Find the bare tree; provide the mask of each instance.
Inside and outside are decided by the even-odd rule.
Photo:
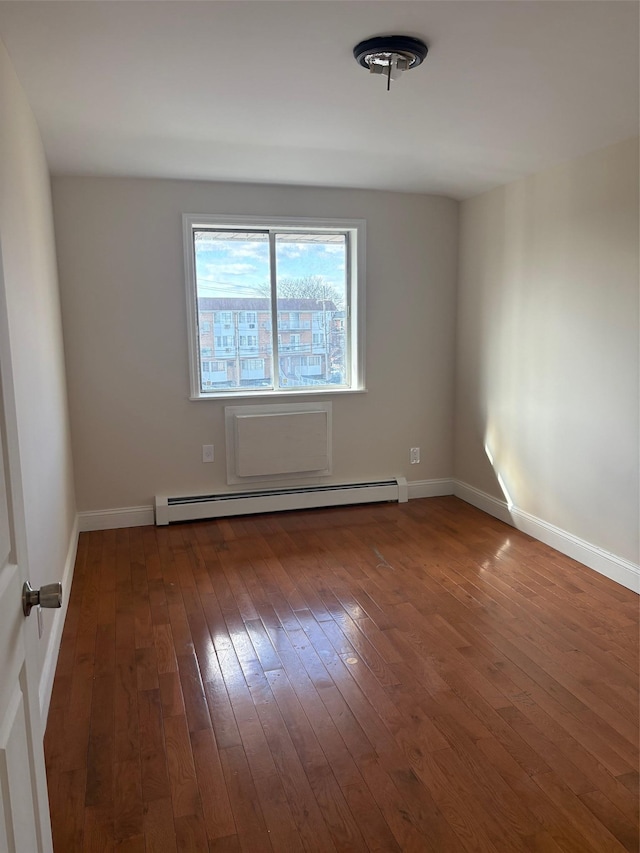
[[[325,281],[322,276],[314,275],[309,275],[301,278],[286,278],[278,281],[278,292],[281,297],[286,298],[307,298],[314,299],[318,301],[332,301],[338,307],[342,307],[338,304],[343,302],[343,298],[336,287]]]
[[[298,278],[287,278],[279,279],[277,285],[278,298],[291,299],[313,299],[319,302],[332,302],[338,310],[342,310],[344,306],[344,295],[334,286],[325,281],[322,276],[314,275],[309,275]],[[260,289],[263,296],[270,296],[269,285],[265,284]]]

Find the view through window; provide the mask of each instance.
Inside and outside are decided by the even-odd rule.
[[[353,268],[351,251],[355,233],[348,230],[299,230],[271,228],[194,227],[191,231],[195,285],[195,304],[197,323],[197,360],[200,394],[260,390],[338,389],[351,387],[351,361],[350,316]]]

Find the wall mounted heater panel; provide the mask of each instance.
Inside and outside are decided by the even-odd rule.
[[[225,418],[227,453],[227,480],[228,484],[252,483],[295,478],[326,476],[331,473],[331,424],[332,408],[331,403],[304,404],[275,404],[225,407]]]

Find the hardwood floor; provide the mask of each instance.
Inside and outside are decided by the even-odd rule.
[[[79,851],[277,851],[437,851],[534,851],[578,853],[638,850],[638,599],[634,594],[451,496],[384,505],[239,518],[162,528],[148,527],[82,534],[53,692],[45,744],[56,853]]]

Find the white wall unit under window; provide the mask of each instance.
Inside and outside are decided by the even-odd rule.
[[[183,215],[190,354],[191,399],[222,397],[364,390],[364,338],[365,220],[334,220],[228,217]],[[202,334],[210,333],[213,316],[214,352],[201,346]],[[226,359],[225,370],[212,371],[212,357]],[[301,355],[321,351],[322,357]]]
[[[318,477],[331,475],[332,466],[332,403],[324,401],[312,403],[270,403],[259,405],[225,406],[225,425],[227,456],[227,483],[232,484],[259,483],[265,481],[296,479],[309,476]]]

